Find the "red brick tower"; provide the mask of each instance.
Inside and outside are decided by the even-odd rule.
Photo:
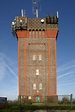
[[[56,97],[57,95],[57,83],[56,66],[56,41],[58,33],[58,20],[57,16],[46,16],[46,18],[29,18],[25,16],[18,16],[14,18],[16,19],[14,20],[16,21],[12,22],[12,31],[15,36],[16,34],[16,36],[18,40],[18,82],[19,92],[19,96],[21,96],[21,98],[25,98],[28,97],[33,100],[34,98],[34,101],[39,102],[43,101],[45,96],[52,97]]]

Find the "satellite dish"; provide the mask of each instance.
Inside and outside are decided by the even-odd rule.
[[[15,24],[13,21],[12,23],[13,27]]]
[[[22,20],[19,21],[22,23]]]
[[[41,23],[44,23],[44,19],[41,19]]]

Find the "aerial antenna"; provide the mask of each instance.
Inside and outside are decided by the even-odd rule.
[[[57,18],[59,18],[59,15],[57,10]]]
[[[40,0],[32,0],[33,7],[32,8],[33,14],[37,15],[36,16],[36,18],[38,18],[39,12],[39,4]]]
[[[23,18],[25,15],[25,10],[21,9],[21,14]]]

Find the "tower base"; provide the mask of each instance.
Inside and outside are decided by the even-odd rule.
[[[21,102],[26,103],[32,102],[32,103],[36,102],[34,103],[46,103],[44,104],[53,103],[58,103],[58,95],[54,95],[56,96],[47,96],[43,97],[41,96],[41,99],[40,97],[40,96],[18,96],[18,100]],[[40,99],[39,101],[37,100],[39,97]]]

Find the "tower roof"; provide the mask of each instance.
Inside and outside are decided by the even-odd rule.
[[[14,20],[14,22],[12,22],[11,26],[12,32],[14,36],[16,35],[16,31],[19,30],[29,30],[27,31],[32,30],[37,30],[35,31],[41,30],[39,31],[44,30],[48,30],[52,29],[53,30],[58,29],[58,20],[57,16],[47,16],[44,18],[30,18],[23,16],[16,16]]]

